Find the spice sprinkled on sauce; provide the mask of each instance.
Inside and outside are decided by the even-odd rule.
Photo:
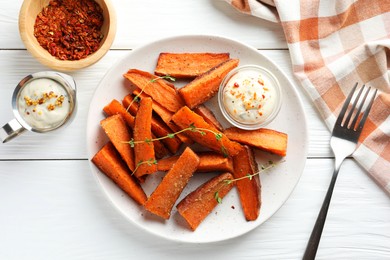
[[[223,103],[227,112],[234,120],[244,124],[260,124],[266,121],[274,112],[278,105],[278,101],[279,97],[273,81],[266,74],[259,72],[261,71],[246,69],[248,70],[239,71],[229,79],[223,91]]]
[[[31,126],[38,129],[54,128],[61,124],[68,115],[70,108],[70,103],[68,95],[65,89],[56,81],[46,78],[38,78],[40,79],[35,79],[25,85],[20,93],[18,101],[18,111],[25,121]]]

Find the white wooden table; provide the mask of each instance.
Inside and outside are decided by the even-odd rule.
[[[282,29],[278,25],[239,13],[223,1],[197,0],[142,1],[130,0],[113,0],[118,15],[118,30],[112,49],[101,61],[91,67],[72,73],[78,84],[78,110],[76,118],[70,126],[62,131],[45,135],[44,139],[27,133],[9,143],[0,145],[0,259],[300,259],[303,253],[333,171],[333,156],[329,148],[329,133],[314,107],[292,75],[290,60]],[[136,228],[114,209],[98,186],[89,169],[86,148],[86,119],[90,100],[98,83],[112,64],[129,52],[146,43],[165,37],[185,34],[205,34],[226,36],[255,47],[278,64],[294,82],[303,100],[309,128],[309,149],[306,166],[300,181],[289,199],[274,216],[258,228],[241,237],[222,242],[201,245],[171,242],[143,232]],[[321,259],[390,259],[390,199],[351,158],[342,165],[317,256]],[[0,0],[0,108],[0,125],[8,122],[12,117],[10,100],[15,86],[24,75],[48,69],[41,65],[25,50],[18,33],[18,14],[22,1]]]

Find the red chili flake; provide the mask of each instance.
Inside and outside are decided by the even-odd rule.
[[[236,88],[238,88],[240,86],[236,81],[233,86]]]
[[[103,37],[101,30],[104,21],[102,8],[94,1],[92,0],[51,0],[48,6],[44,7],[37,17],[34,26],[34,35],[37,39],[40,45],[48,51],[53,56],[62,60],[78,60],[84,58],[98,50],[101,41]]]

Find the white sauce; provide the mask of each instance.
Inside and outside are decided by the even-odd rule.
[[[224,87],[223,98],[225,108],[232,118],[241,123],[248,124],[252,124],[263,123],[272,113],[276,109],[278,96],[272,81],[265,75],[255,70],[247,70],[243,71],[240,71],[230,78],[225,88]]]
[[[27,123],[32,127],[38,129],[43,129],[54,128],[60,125],[68,115],[70,108],[70,103],[68,95],[65,89],[56,81],[46,78],[39,78],[31,81],[24,86],[19,96],[18,103],[18,109],[20,114]]]

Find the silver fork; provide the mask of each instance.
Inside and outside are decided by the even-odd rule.
[[[326,195],[322,206],[313,229],[303,257],[304,260],[308,260],[315,259],[316,254],[330,203],[333,191],[340,167],[345,158],[353,153],[357,146],[358,140],[375,98],[377,92],[376,88],[369,101],[368,105],[364,109],[364,104],[369,94],[371,87],[368,88],[362,96],[366,85],[362,86],[355,99],[350,109],[348,114],[346,113],[350,105],[353,96],[357,88],[357,82],[345,101],[335,124],[330,141],[331,148],[335,156],[335,167],[333,175]]]

